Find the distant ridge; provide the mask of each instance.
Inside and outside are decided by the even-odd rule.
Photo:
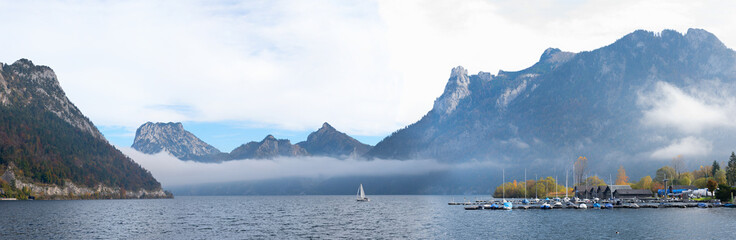
[[[191,160],[203,162],[213,162],[243,159],[267,159],[277,157],[325,156],[345,158],[350,157],[354,158],[359,157],[366,153],[371,147],[358,141],[344,133],[338,131],[326,122],[321,128],[309,135],[307,140],[294,145],[287,139],[278,139],[272,135],[268,135],[260,142],[252,141],[237,147],[229,153],[223,153],[200,139],[190,132],[185,130],[181,123],[157,123],[147,122],[137,129],[135,139],[131,147],[143,153],[153,154],[165,151],[182,160]]]
[[[282,156],[288,157],[303,156],[309,156],[308,152],[302,148],[296,145],[292,145],[288,139],[276,139],[273,135],[269,135],[259,142],[253,141],[235,148],[230,154],[230,159],[257,159],[272,158]]]
[[[305,149],[312,155],[337,157],[356,156],[361,156],[368,152],[371,148],[371,146],[360,142],[344,133],[338,131],[329,124],[325,122],[320,129],[309,134],[307,140],[296,144]]]

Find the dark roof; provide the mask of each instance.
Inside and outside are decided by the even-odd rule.
[[[616,191],[615,189],[615,194],[624,195],[651,195],[653,194],[651,190],[647,189],[617,189]]]
[[[668,187],[670,188],[668,189],[687,189],[691,190],[698,189],[695,186],[691,185],[673,185]]]
[[[614,191],[621,189],[631,189],[631,186],[629,185],[609,185],[604,188],[604,191]]]

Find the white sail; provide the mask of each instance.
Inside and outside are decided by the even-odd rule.
[[[362,199],[366,198],[365,197],[364,188],[363,190],[362,184],[360,184],[359,191],[359,197]]]
[[[365,193],[363,189],[362,184],[360,184],[357,195],[357,200],[360,201],[368,201],[368,199],[365,195]]]

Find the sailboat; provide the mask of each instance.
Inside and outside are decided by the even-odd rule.
[[[503,205],[503,209],[506,210],[512,210],[513,206],[514,205],[510,202],[507,202],[505,199],[505,170],[502,170],[503,179],[502,181],[502,185]]]
[[[370,201],[365,195],[362,184],[360,184],[357,195],[357,201],[361,202],[365,202]]]

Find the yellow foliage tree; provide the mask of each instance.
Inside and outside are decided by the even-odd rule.
[[[626,174],[626,172],[622,165],[621,165],[618,171],[617,177],[615,183],[617,185],[627,185],[628,183],[628,177]]]

